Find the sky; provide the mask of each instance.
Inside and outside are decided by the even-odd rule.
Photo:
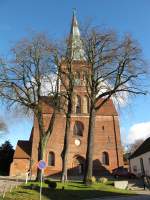
[[[69,0],[71,1],[63,0],[0,0],[0,55],[6,57],[10,55],[10,50],[16,42],[25,37],[28,36],[31,31],[42,32],[46,32],[51,38],[60,39],[69,34],[72,15],[72,11],[75,7],[79,24],[83,24],[87,21],[91,20],[94,25],[102,26],[104,28],[109,28],[117,31],[119,35],[130,33],[140,44],[143,50],[143,55],[145,59],[150,60],[150,0]],[[127,106],[119,109],[119,115],[122,139],[123,143],[127,144],[133,142],[137,139],[146,138],[150,135],[150,114],[149,110],[150,102],[150,95],[145,96],[139,96],[129,101]],[[8,129],[7,133],[0,136],[0,144],[7,140],[8,140],[15,146],[18,139],[28,139],[30,134],[33,123],[32,119],[24,116],[12,113],[4,108],[4,106],[0,104],[0,118],[4,119],[8,125]]]

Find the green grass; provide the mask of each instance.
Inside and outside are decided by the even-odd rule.
[[[59,182],[57,182],[57,188],[54,190],[49,189],[46,184],[43,184],[43,191],[42,200],[78,200],[94,198],[108,196],[130,195],[134,194],[129,191],[125,190],[121,190],[115,189],[109,182],[108,184],[96,183],[95,184],[91,186],[87,186],[83,184],[80,182],[69,182],[65,184],[63,184]],[[22,185],[15,189],[10,193],[6,193],[6,195],[5,200],[15,200],[13,199],[22,200],[38,200],[39,198],[39,183],[35,182],[36,183],[29,183],[26,185]],[[31,189],[31,184],[35,185],[35,189]],[[63,185],[65,189],[63,191],[62,189]]]

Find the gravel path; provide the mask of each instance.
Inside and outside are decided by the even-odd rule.
[[[5,191],[10,191],[12,187],[13,188],[16,187],[16,186],[21,184],[23,182],[21,181],[16,180],[16,178],[10,177],[1,177],[0,175],[0,195],[1,195],[5,192],[3,191],[7,192]]]

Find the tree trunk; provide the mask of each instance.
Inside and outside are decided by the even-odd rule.
[[[42,142],[42,138],[40,142],[39,141],[38,154],[38,161],[42,160],[46,161],[45,160],[46,146],[44,142]],[[37,170],[37,175],[36,180],[39,181],[41,180],[42,169],[41,171],[38,167]]]
[[[72,96],[69,100],[68,105],[67,111],[68,111],[66,115],[66,123],[65,132],[64,141],[64,145],[62,153],[62,175],[61,180],[62,182],[66,182],[67,181],[67,177],[68,161],[69,146],[69,142],[70,128],[71,119],[72,105]]]
[[[38,111],[37,115],[36,115],[38,120],[39,128],[39,137],[40,139],[38,149],[38,161],[42,160],[46,161],[45,156],[46,158],[46,149],[48,141],[53,130],[56,114],[56,110],[54,110],[54,111],[51,118],[50,119],[49,125],[46,131],[45,130],[44,124],[43,115],[41,111],[42,110]],[[41,177],[41,172],[42,174],[41,170],[37,169],[37,175],[36,180],[40,181]]]
[[[95,108],[92,106],[91,105],[90,112],[89,121],[88,134],[87,145],[86,158],[84,178],[84,183],[88,184],[90,181],[92,177],[93,171],[93,158],[94,138],[95,121]]]
[[[46,146],[47,142],[46,139],[46,135],[44,130],[44,126],[42,113],[41,109],[39,112],[38,110],[37,116],[39,128],[39,139],[38,154],[38,161],[43,160],[45,160]],[[38,167],[37,170],[37,175],[36,180],[39,181],[41,180],[41,176],[42,170],[41,171]]]

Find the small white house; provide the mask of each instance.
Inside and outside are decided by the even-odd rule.
[[[150,137],[144,141],[134,153],[130,156],[129,161],[130,171],[136,175],[138,176],[145,175],[150,177]]]

